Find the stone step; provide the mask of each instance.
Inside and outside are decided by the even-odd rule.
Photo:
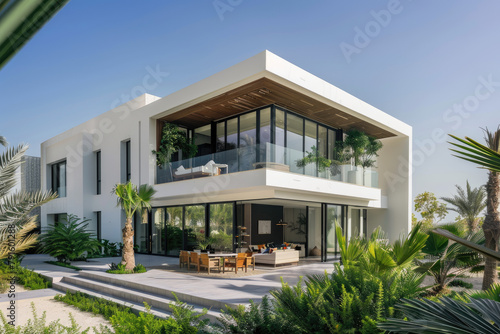
[[[226,309],[226,305],[235,309],[236,309],[238,305],[216,300],[201,297],[179,292],[174,291],[164,287],[153,286],[149,284],[144,284],[137,282],[127,280],[126,275],[115,275],[94,271],[81,271],[78,276],[79,277],[88,279],[93,281],[100,282],[138,291],[164,297],[168,299],[175,300],[174,294],[181,301],[189,304],[198,305],[209,309],[213,309],[217,310]]]
[[[132,305],[131,308],[144,312],[145,311],[144,302],[151,306],[152,310],[169,315],[171,314],[170,303],[175,302],[175,298],[159,293],[152,293],[137,289],[115,285],[113,282],[104,282],[86,277],[75,276],[71,277],[64,277],[61,282],[53,283],[53,288],[65,292],[69,286],[71,292],[80,291],[95,296],[100,295],[112,298],[119,301],[121,304]],[[220,309],[210,308],[205,317],[214,322],[220,314]],[[203,311],[203,306],[197,305],[193,303],[187,303],[193,306],[195,312],[200,313]]]

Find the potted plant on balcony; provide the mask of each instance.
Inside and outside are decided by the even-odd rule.
[[[352,156],[350,149],[346,146],[344,142],[337,142],[335,148],[335,159],[332,159],[332,163],[330,169],[331,179],[339,181],[348,182],[348,173],[354,169],[351,162]]]
[[[368,135],[362,131],[356,129],[352,129],[347,132],[347,136],[344,142],[344,148],[349,152],[351,160],[355,169],[348,172],[348,182],[361,185],[371,186],[375,182],[372,178],[372,173],[367,173],[367,168],[374,167],[376,162],[375,158],[378,156],[378,152],[383,146],[381,142],[375,138]]]
[[[305,157],[296,161],[296,166],[300,168],[300,167],[304,167],[310,164],[315,164],[317,167],[318,172],[323,172],[332,165],[332,160],[328,159],[322,155],[320,153],[316,146],[312,146],[310,151],[306,151],[306,153]]]
[[[186,136],[186,133],[181,130],[177,125],[166,122],[163,125],[161,141],[158,150],[152,150],[152,153],[156,155],[156,159],[157,165],[162,169],[169,170],[165,173],[169,174],[172,180],[173,175],[171,165],[171,159],[173,154],[177,152],[182,151],[183,158],[192,158],[197,152],[197,146],[192,143]],[[162,180],[158,180],[160,183]]]

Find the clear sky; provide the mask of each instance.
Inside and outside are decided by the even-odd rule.
[[[117,101],[126,101],[151,68],[170,73],[147,92],[162,97],[254,55],[266,49],[413,126],[415,159],[413,182],[413,195],[429,190],[439,196],[451,196],[455,191],[454,184],[464,185],[467,178],[474,187],[486,182],[486,173],[450,155],[449,146],[439,134],[448,133],[482,139],[481,126],[495,130],[500,123],[500,1],[410,1],[340,1],[322,0],[310,1],[276,0],[143,1],[118,0],[98,1],[71,0],[0,72],[0,133],[12,144],[26,142],[31,145],[28,155],[40,155],[40,143],[115,106]]]

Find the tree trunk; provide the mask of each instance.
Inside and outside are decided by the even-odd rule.
[[[495,172],[490,171],[486,187],[487,193],[487,213],[483,225],[483,229],[485,237],[485,246],[493,250],[498,251],[498,244],[500,233],[500,217],[498,209],[499,205],[499,193],[500,189],[499,174]],[[492,284],[498,281],[497,266],[497,261],[490,257],[486,256],[485,262],[485,266],[482,289],[484,290],[489,289]]]
[[[135,266],[135,260],[133,244],[134,238],[134,231],[132,227],[132,218],[127,218],[125,226],[122,230],[123,246],[122,255],[122,259],[121,264],[125,264],[125,269],[129,270],[133,270]]]

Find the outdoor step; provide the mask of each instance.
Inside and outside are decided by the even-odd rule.
[[[175,291],[162,287],[155,286],[127,280],[123,275],[115,275],[111,276],[100,272],[88,271],[81,271],[78,277],[89,279],[93,281],[97,281],[122,287],[160,296],[168,299],[175,300],[174,294],[181,301],[189,304],[198,305],[210,309],[214,309],[218,311],[224,309],[228,306],[236,309],[238,305],[220,301],[187,294]]]
[[[140,290],[121,286],[117,286],[109,282],[100,282],[93,279],[76,276],[72,277],[66,277],[59,283],[53,284],[53,287],[62,291],[66,291],[63,289],[59,289],[59,284],[63,284],[70,285],[78,289],[86,290],[90,291],[120,300],[123,302],[130,303],[141,306],[141,310],[145,310],[143,302],[145,302],[154,309],[170,313],[171,311],[169,304],[175,301],[175,299],[161,294],[144,292]],[[213,321],[220,315],[220,310],[211,308],[207,313],[206,317]],[[191,303],[187,303],[193,306],[195,312],[200,313],[203,311],[203,307]]]
[[[69,283],[58,282],[52,284],[53,288],[64,293],[69,292],[73,293],[80,292],[98,298],[102,298],[116,303],[122,305],[129,307],[133,313],[137,315],[141,312],[146,312],[147,310],[144,305],[127,301],[120,299],[88,289],[83,288]],[[156,316],[161,318],[165,318],[170,317],[171,313],[167,312],[163,310],[159,310],[153,307],[151,309],[151,313]]]

